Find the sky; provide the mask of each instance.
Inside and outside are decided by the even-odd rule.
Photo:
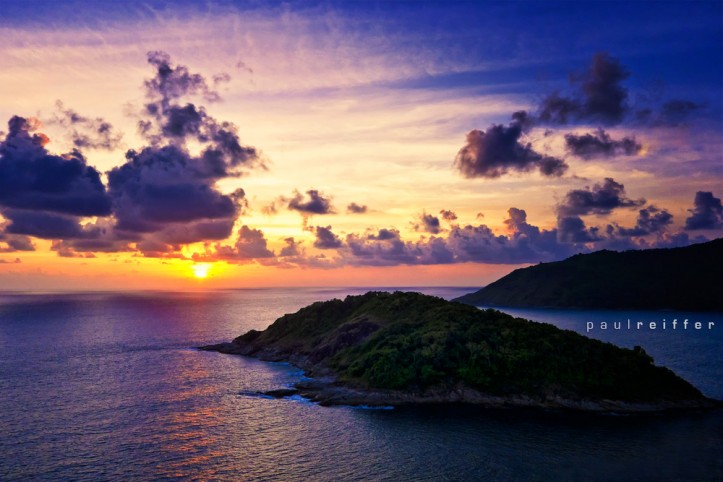
[[[723,231],[723,1],[479,2],[224,2],[0,1],[0,290],[153,289],[181,290],[289,286],[481,286],[521,267],[603,249],[617,250],[683,246],[719,237]]]

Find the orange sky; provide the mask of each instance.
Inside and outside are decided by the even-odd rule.
[[[591,160],[571,155],[564,135],[592,133],[601,126],[587,120],[563,127],[536,126],[522,135],[520,145],[567,163],[565,175],[548,176],[534,170],[512,170],[499,177],[465,177],[452,166],[469,130],[508,124],[512,111],[534,111],[541,97],[568,82],[565,73],[549,81],[564,58],[552,55],[547,66],[536,57],[505,59],[477,52],[443,55],[432,47],[418,48],[390,23],[372,38],[354,29],[354,17],[332,9],[323,13],[262,8],[251,12],[145,12],[135,19],[114,18],[82,26],[59,23],[47,26],[5,23],[0,51],[0,117],[4,122],[15,115],[42,121],[36,132],[48,135],[47,151],[56,156],[73,148],[69,129],[53,121],[59,113],[56,101],[88,118],[104,118],[122,135],[122,141],[110,149],[85,148],[87,164],[97,169],[107,187],[107,172],[124,164],[126,149],[139,149],[149,142],[136,130],[148,98],[142,85],[155,74],[145,59],[150,50],[168,51],[173,66],[182,65],[204,77],[222,100],[210,103],[197,95],[187,97],[214,119],[235,124],[242,144],[256,148],[269,169],[248,169],[241,177],[223,176],[209,186],[225,197],[242,187],[246,206],[238,211],[229,239],[184,244],[168,258],[147,257],[137,248],[112,252],[76,249],[66,258],[51,249],[53,238],[31,236],[35,251],[16,251],[0,243],[0,290],[88,289],[190,289],[283,286],[346,286],[483,285],[521,266],[549,260],[568,252],[550,248],[542,258],[516,253],[497,260],[458,243],[458,236],[477,236],[480,225],[510,244],[531,235],[509,223],[513,206],[527,213],[523,225],[554,234],[560,223],[560,208],[570,190],[594,190],[609,177],[624,186],[621,209],[582,212],[585,229],[599,227],[599,241],[579,245],[579,250],[619,246],[603,230],[634,226],[641,208],[665,209],[673,218],[660,231],[624,241],[639,247],[672,242],[674,233],[684,233],[696,191],[708,191],[720,198],[719,125],[705,119],[694,125],[641,126],[622,122],[603,126],[613,140],[632,134],[640,147],[634,154]],[[375,238],[382,228],[395,231],[415,260],[354,253],[350,242],[363,239],[365,249],[389,248]],[[236,250],[236,237],[242,226],[260,234],[275,258],[220,254],[220,244]],[[288,208],[290,198],[318,189],[332,207],[327,214],[310,214]],[[447,80],[437,85],[414,85],[421,79],[448,79],[472,70],[488,80],[458,85]],[[603,42],[566,63],[568,72],[585,69],[593,52],[606,48]],[[338,239],[337,247],[321,247],[319,229],[328,227]],[[288,237],[299,245],[299,256],[279,258]],[[213,263],[205,279],[194,277],[195,260]],[[534,65],[538,76],[513,78],[511,72]],[[449,260],[431,251],[436,237],[449,251]],[[688,232],[689,236],[719,237],[720,228]],[[421,217],[426,214],[438,219],[439,228],[425,228]],[[346,208],[351,203],[367,206],[365,214],[350,214]],[[201,145],[190,142],[184,145],[192,157],[200,154]],[[457,219],[442,220],[442,210],[452,210]],[[77,220],[86,227],[98,219],[88,216]],[[218,73],[227,73],[230,80],[211,81]],[[5,228],[13,222],[6,215]]]

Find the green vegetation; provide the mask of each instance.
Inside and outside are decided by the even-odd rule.
[[[494,310],[483,311],[470,306],[416,293],[371,292],[360,296],[349,296],[343,301],[318,302],[280,318],[263,332],[252,331],[233,340],[243,354],[290,360],[313,372],[332,371],[342,383],[359,388],[386,389],[414,392],[451,390],[466,387],[491,395],[527,395],[535,397],[557,396],[573,399],[639,401],[702,399],[700,392],[667,369],[654,366],[653,361],[642,349],[624,349],[545,324],[519,319]]]
[[[519,307],[567,307],[621,309],[668,309],[710,311],[723,311],[723,238],[682,248],[618,252],[602,251],[572,257],[560,262],[546,263],[517,270],[476,292],[460,297],[456,301],[475,305]]]

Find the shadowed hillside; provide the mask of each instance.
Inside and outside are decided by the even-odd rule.
[[[462,296],[454,301],[477,305],[519,307],[559,307],[625,309],[668,309],[710,311],[723,310],[723,238],[705,243],[679,248],[617,252],[605,251],[576,255],[559,262],[545,263],[517,270],[474,293]]]

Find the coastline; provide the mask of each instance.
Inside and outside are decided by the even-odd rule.
[[[676,411],[723,409],[723,401],[707,398],[692,400],[662,400],[654,402],[640,402],[613,400],[571,399],[555,395],[535,397],[524,395],[492,395],[461,385],[443,389],[439,388],[426,390],[422,392],[372,389],[351,386],[338,380],[336,374],[328,368],[313,364],[307,357],[284,353],[272,348],[262,348],[230,342],[196,347],[203,351],[212,351],[224,354],[246,356],[269,362],[287,362],[303,371],[307,379],[298,382],[291,388],[268,390],[258,394],[279,398],[296,395],[323,406],[364,406],[375,407],[392,406],[466,404],[489,408],[518,408],[600,413],[646,414]]]

